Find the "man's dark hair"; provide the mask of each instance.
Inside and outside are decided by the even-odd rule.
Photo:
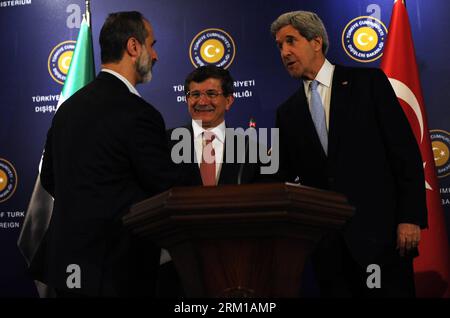
[[[117,62],[121,60],[129,38],[134,37],[143,45],[148,35],[144,22],[145,19],[141,13],[136,11],[132,11],[130,12],[118,12],[109,14],[101,30],[99,39],[101,51],[101,59],[102,63]]]
[[[233,93],[234,89],[234,81],[229,72],[223,68],[212,65],[205,65],[207,66],[202,66],[198,68],[193,71],[186,77],[184,86],[186,94],[189,90],[189,86],[191,82],[200,83],[210,78],[219,79],[221,82],[221,86],[224,96],[228,96]]]

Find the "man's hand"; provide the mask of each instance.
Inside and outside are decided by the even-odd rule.
[[[417,247],[419,243],[420,239],[420,228],[418,225],[406,223],[400,223],[397,228],[397,247],[401,256],[404,256],[406,252],[408,252],[412,249]]]

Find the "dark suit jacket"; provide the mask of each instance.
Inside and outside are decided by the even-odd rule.
[[[147,294],[152,291],[159,258],[159,249],[145,246],[124,229],[121,220],[132,204],[168,189],[173,180],[164,122],[159,112],[141,98],[131,93],[121,81],[109,73],[101,72],[96,79],[64,102],[55,115],[47,137],[41,175],[42,186],[55,198],[53,212],[48,231],[31,267],[34,278],[58,289],[67,290],[66,280],[70,273],[65,273],[69,264],[79,265],[81,272],[81,289],[74,289],[69,291],[94,296],[124,296],[143,293]]]
[[[427,227],[426,203],[423,170],[421,156],[413,133],[390,84],[383,72],[379,69],[355,68],[336,66],[333,78],[330,112],[328,157],[323,151],[309,111],[303,85],[285,102],[277,110],[276,126],[280,129],[280,168],[284,179],[291,181],[298,177],[303,185],[341,192],[347,196],[351,204],[356,207],[355,215],[346,225],[343,231],[346,242],[354,258],[362,264],[366,264],[389,251],[395,252],[396,228],[398,223],[414,223],[422,227]]]
[[[195,152],[192,124],[181,127],[189,130],[190,135],[191,151],[190,155],[191,159],[189,164],[185,162],[177,164],[177,172],[178,178],[175,185],[182,186],[191,186],[202,185],[202,181],[199,167],[197,162],[194,162]],[[234,155],[233,162],[226,162],[227,147],[225,141],[223,154],[224,154],[223,162],[221,168],[218,183],[219,185],[230,184],[237,184],[239,172],[241,169],[242,164],[237,161],[237,146],[238,144],[236,136],[234,144]],[[258,159],[256,163],[251,163],[246,160],[242,168],[241,183],[244,184],[260,182],[265,182],[264,176],[260,175],[260,169],[262,165]],[[171,140],[171,136],[173,129],[168,130],[167,134],[170,150],[180,141],[176,140]],[[249,158],[247,149],[246,154],[246,158]]]

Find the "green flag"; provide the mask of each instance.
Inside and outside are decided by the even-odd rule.
[[[85,16],[83,18],[75,48],[72,58],[67,76],[62,90],[58,104],[58,107],[68,98],[81,88],[93,80],[95,76],[95,70],[93,52],[92,34],[90,25]]]

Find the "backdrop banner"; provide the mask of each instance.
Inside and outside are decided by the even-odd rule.
[[[281,62],[279,51],[269,31],[270,24],[283,12],[298,10],[315,11],[324,21],[330,40],[328,59],[335,64],[364,67],[379,67],[386,42],[394,0],[295,0],[230,0],[226,1],[178,0],[91,0],[91,12],[93,44],[96,73],[100,71],[100,51],[98,41],[100,29],[108,14],[112,12],[136,10],[142,12],[153,25],[159,59],[155,66],[152,82],[136,87],[141,95],[161,112],[168,128],[186,124],[190,119],[185,102],[183,83],[187,74],[200,65],[212,63],[228,68],[235,80],[235,103],[227,115],[228,125],[236,127],[248,127],[249,118],[255,118],[258,128],[274,128],[276,108],[299,87],[299,82],[289,77]],[[37,297],[36,287],[27,273],[27,265],[17,246],[17,241],[35,183],[47,131],[55,111],[73,54],[85,7],[85,0],[0,0],[0,38],[4,48],[0,52],[0,238],[2,249],[2,259],[0,263],[0,297]],[[450,216],[450,89],[450,67],[447,59],[450,49],[450,18],[450,2],[443,0],[432,1],[408,0],[407,7],[428,122],[428,126],[440,189],[441,200],[448,229]],[[365,160],[364,148],[372,145],[361,145],[361,160]],[[354,134],[365,134],[363,130]]]

